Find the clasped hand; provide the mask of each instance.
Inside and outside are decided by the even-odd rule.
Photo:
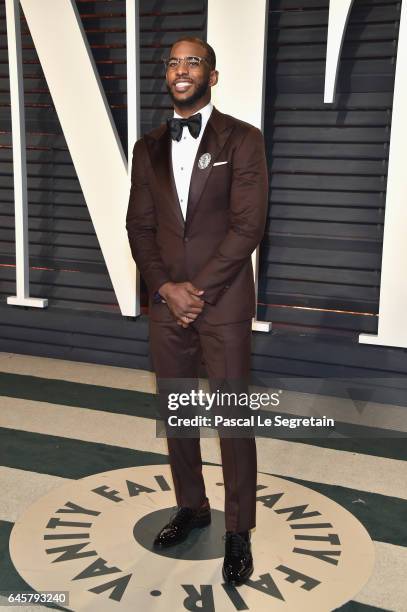
[[[205,302],[199,296],[205,292],[197,288],[191,282],[180,282],[182,283],[167,282],[160,287],[159,292],[166,302],[170,310],[177,321],[177,324],[185,328],[196,319],[203,309]]]

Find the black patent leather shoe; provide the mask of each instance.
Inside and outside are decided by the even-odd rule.
[[[165,526],[161,530],[156,537],[153,543],[153,547],[160,548],[167,547],[175,545],[185,540],[192,529],[205,527],[211,523],[211,513],[209,505],[196,510],[186,507],[180,507]]]
[[[224,537],[225,541],[225,555],[222,573],[225,582],[235,585],[241,584],[247,580],[253,572],[253,560],[251,551],[250,532],[248,531],[238,533],[227,531]]]

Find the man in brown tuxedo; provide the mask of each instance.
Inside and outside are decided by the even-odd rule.
[[[249,381],[250,369],[252,318],[256,315],[255,292],[251,255],[263,238],[268,206],[268,173],[263,139],[260,129],[217,110],[211,103],[211,87],[217,83],[216,57],[212,47],[200,39],[187,37],[177,40],[166,60],[166,86],[174,105],[174,117],[136,141],[133,152],[130,195],[126,221],[126,226],[133,257],[147,285],[149,296],[150,351],[159,389],[161,380],[197,378],[202,357],[210,380]],[[235,437],[220,437],[225,493],[226,543],[222,577],[235,585],[243,582],[254,572],[249,531],[255,527],[257,459],[254,437]],[[167,437],[170,461],[178,510],[155,538],[154,547],[174,545],[186,538],[192,528],[210,524],[210,508],[202,475],[199,429],[196,437]]]

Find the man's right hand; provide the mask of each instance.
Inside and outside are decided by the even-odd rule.
[[[179,283],[169,282],[165,283],[159,288],[159,292],[165,300],[172,313],[177,321],[181,321],[185,327],[194,320],[195,320],[202,311],[205,303],[199,296],[205,292],[197,288],[191,283],[187,281]]]

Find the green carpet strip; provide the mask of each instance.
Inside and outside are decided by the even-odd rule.
[[[66,406],[74,406],[94,410],[153,419],[158,416],[156,398],[153,394],[80,383],[70,382],[16,374],[0,373],[0,395],[10,397],[50,403]],[[337,423],[339,437],[332,436],[321,438],[282,437],[278,439],[294,441],[320,447],[399,460],[407,460],[407,439],[400,437],[388,438],[389,433],[382,430]]]
[[[168,464],[167,456],[160,454],[128,449],[116,446],[111,446],[101,443],[86,442],[79,440],[4,428],[0,428],[0,465],[72,479],[77,479],[102,472],[127,467],[157,464]]]

